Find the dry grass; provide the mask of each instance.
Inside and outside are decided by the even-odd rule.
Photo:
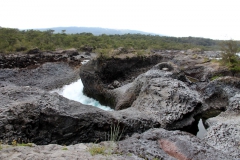
[[[101,145],[94,144],[90,149],[89,147],[89,151],[92,156],[99,154],[106,155],[105,150],[106,152],[106,147],[104,146],[99,146]]]
[[[0,150],[4,148],[14,147],[18,146],[31,147],[33,146],[33,143],[22,143],[24,142],[19,143],[18,141],[14,139],[11,143],[11,145],[8,144],[6,140],[5,144],[1,139],[0,144]]]

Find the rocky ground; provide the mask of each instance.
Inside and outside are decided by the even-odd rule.
[[[194,53],[190,51],[157,51],[147,56],[113,57],[109,59],[95,59],[82,66],[81,62],[87,59],[93,59],[96,55],[92,53],[81,53],[72,49],[67,51],[43,52],[35,50],[26,55],[17,54],[0,57],[0,97],[1,101],[0,116],[0,139],[4,141],[0,146],[0,159],[156,159],[240,159],[239,149],[240,143],[239,134],[240,79],[236,77],[231,77],[231,72],[215,62],[211,62],[208,58],[220,56],[218,52]],[[84,92],[89,96],[111,106],[116,111],[104,111],[92,106],[88,106],[65,98],[55,93],[50,93],[49,90],[58,88],[79,78],[79,73],[85,87]],[[221,110],[221,115],[206,120],[205,125],[209,127],[207,134],[203,139],[179,130],[194,123],[196,116],[214,110]],[[15,140],[26,143],[30,141],[35,144],[30,147],[22,147],[6,146]],[[113,129],[119,129],[116,136],[122,140],[116,142],[106,141],[113,137]],[[214,81],[212,77],[219,77]]]

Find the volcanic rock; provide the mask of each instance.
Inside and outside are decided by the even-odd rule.
[[[237,159],[228,154],[223,153],[223,152],[218,150],[196,137],[190,134],[184,132],[178,131],[167,131],[163,129],[152,129],[142,134],[136,134],[129,138],[119,142],[119,150],[125,154],[130,153],[136,155],[145,159],[169,159],[174,160],[172,159],[186,160],[195,159],[193,160],[212,159],[218,160],[223,159],[225,160],[230,159]]]
[[[174,66],[169,63],[160,63],[147,72],[138,76],[133,82],[129,84],[119,88],[112,91],[112,95],[116,95],[117,106],[116,104],[117,109],[122,109],[128,106],[130,108],[122,111],[121,113],[128,112],[133,109],[160,123],[162,128],[172,129],[181,128],[187,125],[192,124],[194,120],[193,118],[201,109],[202,105],[202,101],[199,94],[195,91],[191,90],[185,83],[173,78],[178,76],[178,71]],[[167,65],[169,71],[163,71],[162,68],[166,68]]]
[[[73,67],[69,66],[69,64],[63,62],[59,62],[57,63],[45,63],[42,65],[36,68],[28,69],[30,68],[21,68],[23,69],[16,68],[10,69],[6,68],[4,69],[0,69],[0,81],[3,81],[13,83],[20,86],[33,86],[41,88],[46,90],[50,90],[61,87],[66,84],[70,83],[78,79],[79,79],[79,67]]]
[[[216,117],[208,119],[206,123],[209,126],[207,134],[204,139],[207,143],[217,149],[222,151],[227,154],[234,156],[236,158],[240,159],[240,149],[239,151],[240,143],[240,94],[236,94],[235,96],[229,99],[229,106],[227,107],[227,111],[223,112],[219,115]]]
[[[50,94],[40,89],[33,87],[20,87],[12,85],[6,85],[0,88],[1,105],[0,112],[0,139],[7,139],[11,140],[16,139],[20,139],[25,141],[29,140],[37,144],[47,144],[51,143],[66,144],[73,144],[79,142],[93,142],[97,140],[103,141],[106,133],[109,129],[112,117],[110,114],[92,106],[87,106],[77,102],[69,100],[57,94]]]
[[[136,77],[140,74],[145,72],[151,68],[154,65],[160,62],[164,59],[161,55],[154,55],[147,57],[140,57],[126,58],[120,59],[122,58],[103,59],[99,58],[91,61],[85,65],[81,67],[80,74],[84,86],[84,93],[90,97],[94,98],[99,101],[103,104],[110,106],[114,109],[116,104],[115,99],[112,95],[108,90],[111,86],[114,81],[118,81],[123,85],[127,84],[132,77]]]
[[[221,77],[213,81],[212,81],[202,89],[202,95],[204,100],[208,107],[206,108],[211,109],[217,109],[226,110],[229,103],[230,98],[234,97],[235,95],[240,93],[240,78],[227,76],[225,77]]]

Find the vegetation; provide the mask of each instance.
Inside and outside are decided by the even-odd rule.
[[[33,143],[22,143],[24,142],[19,143],[17,140],[13,140],[11,143],[11,145],[8,145],[7,141],[5,142],[4,143],[1,139],[0,144],[0,150],[4,148],[7,148],[12,146],[13,147],[19,146],[32,147],[33,145]]]
[[[204,57],[203,62],[204,63],[212,61],[207,57]]]
[[[212,81],[220,77],[222,77],[222,74],[218,74],[220,75],[216,75],[212,77],[211,78],[210,80]]]
[[[124,129],[121,129],[119,123],[119,121],[116,125],[112,124],[110,128],[111,128],[110,133],[106,136],[108,136],[106,139],[106,140],[115,142],[120,140],[122,136],[122,134],[124,131]]]
[[[240,60],[239,56],[236,55],[237,51],[238,53],[239,46],[237,42],[232,40],[227,40],[229,41],[223,41],[221,44],[221,49],[223,53],[222,54],[222,61],[221,59],[222,64],[226,65],[230,70],[231,71],[233,76],[237,73],[240,72]]]
[[[93,156],[99,154],[105,155],[106,153],[105,154],[106,148],[104,146],[100,146],[95,144],[95,145],[92,146],[89,150],[90,154]]]
[[[119,123],[119,121],[117,124],[113,124],[109,127],[111,128],[109,133],[108,134],[106,138],[107,141],[111,141],[110,142],[108,146],[103,146],[99,144],[92,144],[94,145],[89,148],[89,151],[91,154],[93,156],[97,154],[108,155],[110,155],[117,152],[114,151],[115,146],[115,142],[120,140],[123,132],[125,130],[123,129],[121,130]]]
[[[20,143],[16,141],[18,140],[13,140],[12,142],[12,146],[25,146],[32,147],[34,145],[31,143],[22,143],[24,142]],[[19,139],[19,141],[20,141],[20,140]]]
[[[41,31],[37,30],[22,30],[6,28],[0,28],[0,53],[7,53],[23,51],[25,52],[31,49],[37,48],[41,50],[50,50],[71,48],[75,48],[79,49],[85,46],[89,46],[100,52],[108,52],[113,49],[123,47],[127,49],[132,48],[136,50],[144,50],[150,49],[157,50],[171,49],[182,50],[197,48],[201,50],[212,50],[217,49],[218,44],[220,41],[202,38],[186,37],[181,38],[152,35],[133,34],[117,35],[108,35],[104,34],[97,36],[95,36],[91,33],[70,34],[66,34],[64,29],[61,33],[54,33],[54,30]],[[138,52],[138,54],[142,54],[143,51]]]
[[[67,146],[65,144],[62,149],[63,150],[68,150]]]

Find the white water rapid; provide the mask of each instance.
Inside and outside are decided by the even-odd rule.
[[[83,92],[83,85],[81,79],[79,79],[79,80],[68,85],[63,86],[62,88],[51,91],[51,92],[55,92],[61,95],[66,98],[70,99],[71,100],[77,101],[83,104],[90,105],[97,107],[104,110],[109,110],[107,111],[113,110],[110,107],[101,105],[100,103],[92,98],[90,98],[84,95]]]
[[[109,108],[111,107],[101,105],[100,103],[92,98],[90,98],[84,95],[83,93],[83,89],[84,87],[82,82],[80,78],[79,80],[68,85],[66,85],[59,89],[54,89],[56,90],[51,91],[51,93],[55,92],[62,96],[71,100],[77,101],[83,104],[87,105],[91,105],[99,108],[103,110],[112,111],[113,109]],[[86,60],[82,62],[83,65],[87,63],[89,61],[87,60]]]

